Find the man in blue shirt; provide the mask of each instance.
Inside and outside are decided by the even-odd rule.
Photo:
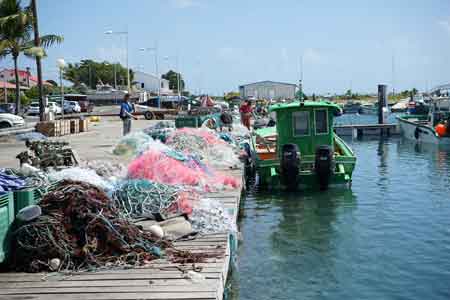
[[[131,114],[134,112],[134,108],[132,104],[130,103],[129,98],[130,98],[129,94],[125,94],[123,101],[120,108],[120,113],[119,115],[123,122],[123,134],[124,136],[128,134],[131,130],[131,118],[137,119],[136,117]]]

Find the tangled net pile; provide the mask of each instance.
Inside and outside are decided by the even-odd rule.
[[[199,159],[203,159],[207,157],[208,153],[207,151],[208,145],[207,141],[201,136],[197,134],[192,134],[190,130],[184,128],[174,132],[168,139],[166,143],[171,146],[175,150],[183,153],[187,153],[196,155]]]
[[[189,192],[179,187],[171,185],[167,185],[148,181],[149,180],[128,180],[119,185],[113,194],[113,198],[117,206],[124,216],[133,218],[148,217],[152,217],[156,214],[160,214],[164,216],[183,213],[190,214],[192,211],[192,201],[198,198],[196,193]]]
[[[236,153],[238,149],[232,145],[232,139],[228,136],[230,142],[226,142],[220,134],[218,135],[211,130],[205,129],[181,128],[168,137],[167,144],[175,150],[187,154],[191,154],[215,167],[224,168],[234,167],[240,164]]]
[[[144,133],[150,136],[154,139],[156,140],[160,140],[161,142],[165,142],[167,138],[171,133],[175,131],[175,127],[174,122],[166,121],[160,121],[160,122],[143,130]]]
[[[40,204],[43,214],[37,219],[23,225],[12,234],[16,237],[15,268],[22,271],[36,272],[50,269],[49,261],[56,258],[60,260],[58,271],[71,270],[69,271],[90,270],[105,266],[139,265],[156,258],[161,254],[160,245],[152,235],[144,231],[124,218],[120,218],[118,210],[114,207],[112,202],[100,188],[87,183],[66,180],[59,183],[54,190],[46,195],[42,200]]]
[[[140,156],[130,163],[128,170],[128,177],[134,179],[147,179],[154,182],[173,185],[184,185],[195,186],[207,191],[229,187],[235,188],[239,186],[237,179],[229,176],[224,176],[214,171],[198,161],[191,157],[188,157],[175,151],[169,151],[163,152],[153,149],[151,149]]]

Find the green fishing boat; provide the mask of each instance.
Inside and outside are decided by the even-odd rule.
[[[356,158],[352,150],[333,130],[333,120],[335,116],[340,115],[340,108],[337,104],[321,101],[297,101],[285,104],[276,104],[270,107],[270,111],[276,115],[276,127],[269,127],[256,130],[252,138],[252,150],[254,154],[256,167],[260,186],[285,187],[290,189],[303,188],[316,188],[325,189],[332,185],[350,185],[352,180],[352,174],[356,162]]]

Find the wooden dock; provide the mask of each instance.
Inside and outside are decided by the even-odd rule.
[[[366,136],[387,136],[396,135],[400,134],[398,124],[350,124],[348,125],[338,125],[334,126],[335,131],[338,135],[343,136],[351,136],[355,138]]]
[[[74,273],[70,275],[64,275],[57,273],[0,273],[0,300],[39,300],[43,299],[54,300],[126,300],[149,299],[194,299],[217,300],[223,299],[225,286],[231,263],[230,262],[233,244],[231,237],[228,233],[220,233],[216,234],[204,235],[193,240],[176,242],[175,247],[181,250],[187,250],[197,253],[220,253],[221,258],[208,259],[203,263],[192,265],[175,264],[163,259],[154,261],[149,266],[122,270],[106,270],[95,272]],[[204,198],[211,198],[222,202],[227,210],[231,213],[237,222],[239,206],[241,195],[241,189],[237,190],[204,194]],[[196,271],[202,275],[203,279],[197,281],[189,278],[188,271]],[[243,177],[243,170],[225,171],[229,175]]]

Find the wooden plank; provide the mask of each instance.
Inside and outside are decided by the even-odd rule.
[[[158,293],[199,292],[217,292],[217,288],[212,285],[201,285],[198,284],[194,285],[170,286],[154,286],[150,285],[144,286],[110,286],[106,289],[108,293]],[[24,289],[20,288],[2,288],[0,291],[0,295],[12,295],[55,294],[64,294],[87,293],[105,293],[105,287],[98,287],[80,286],[78,287],[44,287]]]
[[[200,300],[205,299],[217,299],[216,293],[212,292],[179,293],[109,293],[105,292],[100,294],[88,294],[84,293],[74,294],[58,294],[24,295],[4,295],[0,296],[0,300],[62,300],[60,299],[69,300],[134,300],[141,299],[152,300],[175,299],[195,299]]]
[[[52,280],[56,281],[61,280],[73,281],[98,280],[122,280],[125,278],[128,280],[142,280],[165,279],[185,279],[185,275],[180,272],[157,272],[159,273],[128,274],[118,273],[102,274],[101,276],[91,275],[78,275],[67,276],[63,275],[47,277],[45,276],[19,276],[15,276],[5,277],[0,280],[1,284],[8,282],[40,282],[44,280],[50,281]],[[207,273],[205,278],[210,279],[216,279],[220,278],[220,274],[216,273]]]
[[[31,288],[52,287],[56,288],[63,287],[99,287],[122,286],[128,287],[137,286],[172,286],[177,290],[179,285],[181,287],[188,285],[197,285],[191,279],[163,279],[141,280],[127,280],[124,278],[121,280],[108,280],[64,281],[52,281],[30,282],[16,282],[0,283],[0,289],[13,288]],[[203,285],[216,286],[219,284],[218,283],[217,279],[206,279],[200,283]]]

